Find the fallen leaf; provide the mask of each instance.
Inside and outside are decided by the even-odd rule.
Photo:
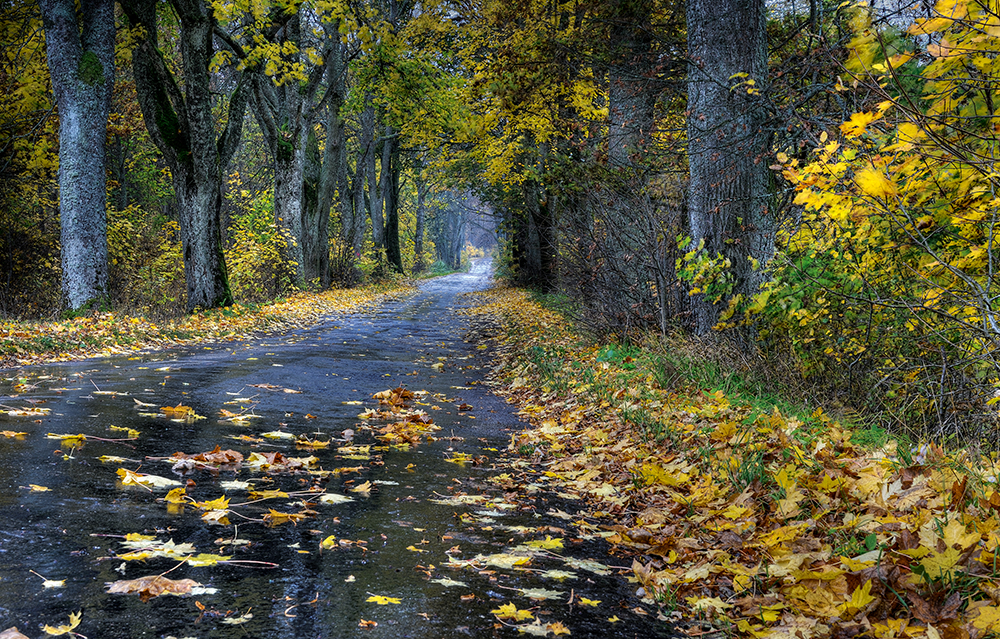
[[[592,600],[585,597],[578,598],[578,602],[582,605],[594,607],[601,603],[601,600]]]
[[[173,486],[180,486],[182,482],[159,476],[140,473],[123,468],[119,468],[116,472],[120,478],[122,485],[139,485],[147,487],[162,488]]]
[[[0,633],[0,639],[30,639],[25,635],[24,635],[18,631],[17,627],[11,627],[1,632]]]
[[[230,625],[240,625],[246,623],[253,618],[253,614],[248,611],[248,612],[242,615],[235,617],[227,617],[222,619],[222,623]]]
[[[553,538],[547,535],[545,540],[536,540],[527,542],[526,545],[534,548],[545,549],[560,549],[564,547],[562,538]]]
[[[496,609],[489,611],[500,619],[510,619],[516,621],[522,621],[534,618],[533,613],[529,610],[523,609],[519,611],[513,603],[502,604],[498,609]]]
[[[75,613],[71,613],[69,616],[69,624],[62,625],[55,627],[46,625],[42,628],[48,635],[57,636],[71,633],[80,623],[82,615],[82,610]]]
[[[558,591],[541,588],[528,588],[519,590],[522,595],[531,599],[537,600],[562,599],[564,594],[562,591]]]
[[[141,601],[145,602],[152,598],[164,595],[187,596],[194,594],[193,589],[203,585],[191,579],[172,580],[160,575],[152,575],[130,580],[120,580],[106,584],[108,588],[107,592],[111,594],[138,594]]]
[[[434,579],[428,580],[432,583],[437,583],[446,587],[467,587],[467,583],[447,578],[440,578],[438,579]]]
[[[360,493],[364,493],[366,494],[370,492],[372,487],[372,484],[369,480],[359,485],[350,489],[351,492]]]
[[[307,515],[300,513],[284,513],[270,509],[268,513],[263,516],[263,519],[267,526],[274,527],[284,523],[290,522],[297,526],[298,521],[305,519]]]
[[[379,605],[396,604],[401,604],[401,599],[389,597],[378,595],[372,595],[365,601],[375,603]]]

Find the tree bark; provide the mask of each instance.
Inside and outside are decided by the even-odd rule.
[[[384,236],[387,259],[390,265],[399,273],[404,273],[399,236],[399,218],[398,214],[400,159],[399,142],[393,127],[386,125],[385,130],[385,137],[382,158],[382,175],[380,182],[383,188],[382,197],[385,209],[385,221]]]
[[[733,278],[733,295],[752,296],[764,281],[764,265],[773,257],[775,225],[767,206],[767,140],[760,130],[763,117],[752,91],[761,89],[767,77],[767,59],[764,0],[687,0],[689,67],[688,92],[688,131],[690,176],[688,206],[691,235],[695,242],[703,239],[708,257],[720,254],[730,262],[729,272]],[[717,322],[719,308],[701,294],[694,302],[696,333],[707,334]],[[755,86],[747,85],[746,80],[755,80]]]
[[[608,73],[608,112],[609,116],[608,149],[609,160],[613,166],[628,167],[633,166],[633,156],[640,154],[653,127],[656,92],[649,87],[651,80],[653,35],[650,23],[653,4],[650,0],[614,0],[601,7],[607,14],[606,19],[614,30],[609,48],[611,57]]]
[[[182,59],[183,91],[178,85],[157,46],[156,0],[122,0],[120,4],[133,25],[144,27],[144,36],[133,51],[133,70],[139,103],[150,136],[170,167],[177,201],[187,288],[187,310],[232,304],[232,298],[224,261],[220,220],[222,175],[238,144],[250,91],[245,74],[241,75],[229,101],[225,126],[217,137],[209,65],[213,52],[212,40],[215,26],[211,7],[202,0],[170,0],[180,23],[180,47]]]
[[[115,72],[114,49],[115,45],[114,0],[94,0],[82,3],[78,13],[73,0],[40,0],[46,44],[47,59],[59,113],[59,188],[63,294],[70,308],[77,310],[106,296],[108,268],[106,205],[105,140]]]
[[[425,224],[426,209],[425,202],[429,186],[423,178],[421,172],[419,165],[415,171],[417,194],[415,231],[414,236],[414,249],[415,255],[413,273],[420,273],[425,269],[424,256],[424,246]]]
[[[383,203],[384,191],[382,181],[384,174],[384,163],[382,175],[377,171],[378,147],[375,137],[376,125],[376,116],[371,94],[365,97],[366,105],[361,117],[361,145],[368,150],[363,157],[365,161],[364,167],[368,186],[368,195],[369,215],[372,221],[373,241],[376,248],[385,248]]]

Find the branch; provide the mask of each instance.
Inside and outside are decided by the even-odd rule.
[[[214,34],[222,40],[241,60],[245,60],[247,56],[241,45],[227,32],[218,25],[216,24],[213,28]]]

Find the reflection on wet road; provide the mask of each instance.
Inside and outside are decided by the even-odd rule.
[[[576,637],[654,637],[662,624],[632,611],[639,604],[613,568],[598,539],[565,539],[565,548],[522,545],[560,536],[562,522],[511,502],[492,481],[491,461],[520,424],[509,408],[479,384],[485,352],[462,340],[467,326],[455,309],[465,303],[460,295],[489,283],[484,261],[471,272],[428,281],[416,293],[361,314],[334,318],[310,328],[242,342],[22,369],[3,383],[0,454],[0,630],[14,625],[29,636],[42,636],[41,623],[57,627],[82,610],[79,632],[92,638],[186,637],[471,637],[520,636],[489,611],[508,603],[531,611],[541,633],[565,626]],[[435,441],[391,446],[374,436],[388,421],[359,419],[361,411],[382,408],[372,394],[398,386],[419,392],[405,410],[425,412],[438,428]],[[190,597],[160,596],[142,602],[137,594],[109,594],[107,584],[162,574],[167,578],[200,584]],[[216,446],[242,455],[240,467],[198,461],[174,465],[168,456],[212,451]],[[122,485],[120,467],[173,480],[171,486]],[[165,502],[169,489],[184,488],[178,504]],[[316,491],[351,499],[320,501]],[[601,604],[577,606],[580,595]],[[314,442],[314,447],[297,446],[295,439]]]

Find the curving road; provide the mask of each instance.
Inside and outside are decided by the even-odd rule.
[[[414,293],[359,314],[332,318],[313,327],[235,343],[24,369],[0,386],[6,410],[36,407],[50,411],[40,416],[0,416],[0,429],[28,433],[0,439],[0,629],[16,626],[28,636],[40,636],[39,624],[65,625],[71,613],[83,611],[77,631],[91,638],[189,637],[521,637],[489,612],[506,603],[533,610],[537,619],[565,624],[574,637],[650,637],[665,632],[661,623],[632,611],[639,605],[624,578],[578,570],[560,580],[541,576],[545,570],[567,568],[557,556],[539,556],[523,567],[444,568],[450,556],[460,559],[501,554],[517,544],[553,533],[567,522],[544,516],[551,504],[509,499],[489,480],[500,472],[490,463],[509,440],[509,430],[523,427],[507,405],[483,387],[480,369],[489,353],[466,341],[467,319],[455,311],[469,302],[462,294],[484,288],[490,281],[489,263],[481,259],[470,272],[424,281]],[[398,386],[429,393],[416,399],[441,429],[437,440],[405,450],[383,448],[357,414],[377,405],[373,393]],[[315,455],[322,470],[357,469],[327,475],[198,470],[181,477],[157,457],[212,450],[217,445],[243,454],[280,452],[288,458]],[[164,504],[166,490],[120,485],[116,471],[121,467],[186,482],[188,496],[201,503],[228,495],[231,526],[207,524],[197,507]],[[192,545],[197,553],[222,554],[240,562],[196,567],[165,556],[124,562],[122,537],[130,532]],[[167,572],[168,579],[191,579],[214,590],[188,597],[161,596],[142,603],[137,595],[108,594],[106,584]],[[337,504],[305,503],[296,495],[254,503],[245,491],[223,487],[232,480],[251,481],[257,490],[301,491],[314,486],[355,500]],[[578,539],[559,553],[614,565],[599,541]],[[206,419],[181,424],[154,415],[160,406],[187,405]],[[334,443],[316,451],[297,449],[290,441],[260,437],[274,430]],[[259,521],[271,510],[294,514],[308,508],[313,516],[269,528]],[[493,502],[470,505],[434,502],[457,494],[490,495]],[[45,437],[49,434],[86,434],[82,447]],[[541,602],[521,595],[526,587],[561,593]],[[257,416],[240,424],[222,420],[223,410]],[[579,607],[570,596],[603,601],[597,608]],[[141,432],[132,442],[98,441],[126,437],[125,428]],[[449,463],[460,452],[480,463]],[[320,549],[321,541],[335,538],[332,549]],[[124,462],[101,462],[108,455],[126,458]],[[370,493],[350,492],[369,481]],[[49,588],[42,578],[65,583]],[[572,513],[572,502],[556,506]],[[400,602],[380,604],[373,596]]]

